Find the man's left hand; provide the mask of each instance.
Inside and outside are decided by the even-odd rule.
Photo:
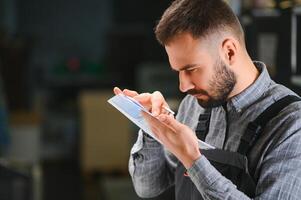
[[[173,116],[164,114],[160,115],[156,118],[148,114],[143,112],[142,115],[147,121],[151,129],[154,134],[170,152],[174,154],[182,163],[186,169],[190,168],[193,164],[201,155],[198,144],[198,140],[194,132],[190,128],[183,124],[177,121]]]

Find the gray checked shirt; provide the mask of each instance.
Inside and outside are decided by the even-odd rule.
[[[263,134],[268,137],[273,134],[275,136],[266,143],[257,142],[253,148],[249,157],[251,165],[255,172],[255,179],[258,180],[254,199],[270,199],[275,200],[294,199],[298,200],[301,199],[301,102],[295,102],[286,107],[275,117],[269,121],[264,130]],[[254,62],[260,72],[259,76],[255,82],[240,94],[230,99],[227,103],[227,110],[222,107],[213,108],[210,121],[209,131],[204,141],[218,148],[232,151],[236,151],[239,145],[241,136],[243,135],[248,123],[253,120],[270,105],[279,99],[287,95],[297,95],[287,88],[274,82],[270,77],[264,64],[260,62]],[[136,191],[139,196],[146,198],[157,196],[173,185],[177,184],[174,180],[174,171],[179,161],[160,144],[154,140],[144,135],[142,131],[139,131],[138,139],[132,148],[129,163],[129,170]],[[205,199],[218,199],[222,200],[229,199],[244,200],[250,198],[236,188],[233,183],[218,172],[203,155],[187,170],[192,181]],[[204,110],[193,96],[187,95],[183,100],[180,105],[177,116],[177,120],[195,130],[198,122],[198,117]],[[262,146],[264,150],[259,152]]]

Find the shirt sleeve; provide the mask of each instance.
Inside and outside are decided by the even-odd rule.
[[[145,198],[150,198],[158,196],[174,184],[174,169],[175,165],[173,157],[171,154],[166,152],[162,145],[152,138],[140,130],[138,134],[138,137],[136,142],[132,148],[130,157],[129,162],[129,171],[132,178],[133,184],[136,192],[140,197]]]
[[[272,200],[277,199],[300,199],[301,195],[301,131],[299,130],[288,136],[283,138],[274,144],[261,163],[260,170],[261,171],[256,188],[254,199],[268,199]],[[251,199],[236,188],[236,187],[233,183],[218,172],[210,163],[205,156],[201,156],[187,172],[201,194],[209,199],[217,199],[224,200],[226,199],[243,200]]]
[[[195,185],[201,194],[207,199],[226,200],[224,199],[246,200],[250,198],[243,193],[239,191],[233,183],[217,171],[210,163],[203,154],[193,165],[191,168],[187,169],[188,174],[192,181]]]

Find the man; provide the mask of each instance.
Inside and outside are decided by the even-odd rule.
[[[155,118],[143,114],[156,137],[160,140],[161,144],[140,131],[137,141],[132,149],[129,164],[129,169],[137,194],[143,198],[155,197],[174,185],[176,189],[176,199],[251,199],[300,199],[301,192],[301,102],[294,102],[287,105],[277,115],[272,117],[260,133],[260,139],[252,144],[247,154],[242,156],[235,152],[247,152],[240,149],[243,137],[249,124],[253,121],[267,108],[287,95],[298,96],[290,90],[283,86],[277,84],[270,79],[265,65],[261,62],[252,62],[246,50],[243,31],[238,20],[226,3],[221,0],[175,0],[164,13],[155,30],[158,41],[165,47],[172,70],[179,72],[180,90],[188,94],[181,103],[176,119],[166,113],[162,107],[168,106],[160,92],[138,94],[137,91],[114,89],[115,94],[123,93],[138,100],[154,114]],[[201,116],[207,114],[211,117],[202,132],[205,141],[213,146],[230,162],[237,158],[248,159],[243,170],[247,174],[250,169],[253,173],[246,178],[240,173],[235,176],[236,170],[232,171],[230,175],[226,173],[212,161],[212,155],[199,148],[197,134]],[[245,180],[254,180],[254,185]]]

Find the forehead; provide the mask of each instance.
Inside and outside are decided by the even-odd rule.
[[[184,33],[175,37],[165,46],[166,52],[167,52],[170,64],[173,69],[178,71],[183,66],[187,65],[204,64],[210,62],[211,59],[212,61],[212,54],[213,48],[211,42],[207,39],[201,39],[203,38],[196,39],[191,36],[191,34],[185,33]]]

